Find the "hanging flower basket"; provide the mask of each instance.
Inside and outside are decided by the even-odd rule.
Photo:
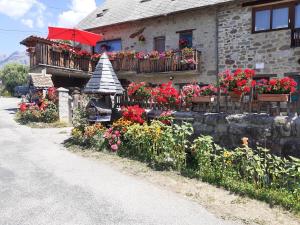
[[[193,103],[211,103],[215,101],[215,96],[196,96],[198,97],[193,97],[192,100]]]
[[[289,100],[289,94],[258,94],[258,101],[263,102],[288,102]]]

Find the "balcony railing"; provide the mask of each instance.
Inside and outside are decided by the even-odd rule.
[[[295,28],[297,29],[292,29],[291,36],[291,46],[294,47],[300,47],[300,28]]]
[[[111,61],[114,68],[116,72],[131,72],[139,74],[140,73],[161,73],[165,72],[188,71],[200,71],[200,59],[201,53],[194,49],[188,57],[180,51],[175,52],[169,57],[161,57],[157,59],[147,58],[140,59],[135,57],[130,56],[120,57],[111,57]],[[30,67],[33,68],[40,65],[44,65],[66,69],[79,70],[85,72],[90,73],[94,71],[98,61],[93,60],[89,57],[83,56],[79,57],[56,48],[51,45],[44,43],[37,43],[34,49],[29,52],[30,58]]]

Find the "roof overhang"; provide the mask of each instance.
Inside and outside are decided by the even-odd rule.
[[[242,4],[243,7],[256,6],[267,4],[277,3],[281,3],[282,1],[282,3],[287,2],[293,2],[293,1],[279,0],[257,0],[253,1],[249,1]],[[294,1],[295,2],[295,0]]]
[[[26,46],[27,47],[35,47],[37,42],[38,43],[52,44],[57,42],[54,42],[45,38],[43,38],[31,35],[32,36],[30,36],[26,38],[22,41],[19,43]]]

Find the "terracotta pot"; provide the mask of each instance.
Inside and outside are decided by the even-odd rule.
[[[242,97],[242,95],[240,95],[234,92],[230,91],[229,93],[228,91],[228,94],[230,97],[232,101],[237,101],[235,102],[241,101]]]
[[[258,101],[263,102],[288,102],[289,100],[289,94],[258,94],[257,99],[258,97]]]
[[[193,103],[207,103],[214,102],[215,98],[215,96],[200,96],[196,97],[193,97],[192,100]]]

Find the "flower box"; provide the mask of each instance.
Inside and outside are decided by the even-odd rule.
[[[196,96],[198,97],[193,97],[192,100],[193,103],[210,103],[215,101],[215,96]]]
[[[235,102],[237,102],[241,101],[242,97],[242,94],[238,94],[232,91],[228,92],[228,94],[229,95],[231,100]]]
[[[258,101],[263,102],[288,102],[289,100],[289,94],[258,94],[257,99],[258,97]]]
[[[58,53],[62,53],[62,49],[58,46],[52,46],[51,49],[52,51]]]

